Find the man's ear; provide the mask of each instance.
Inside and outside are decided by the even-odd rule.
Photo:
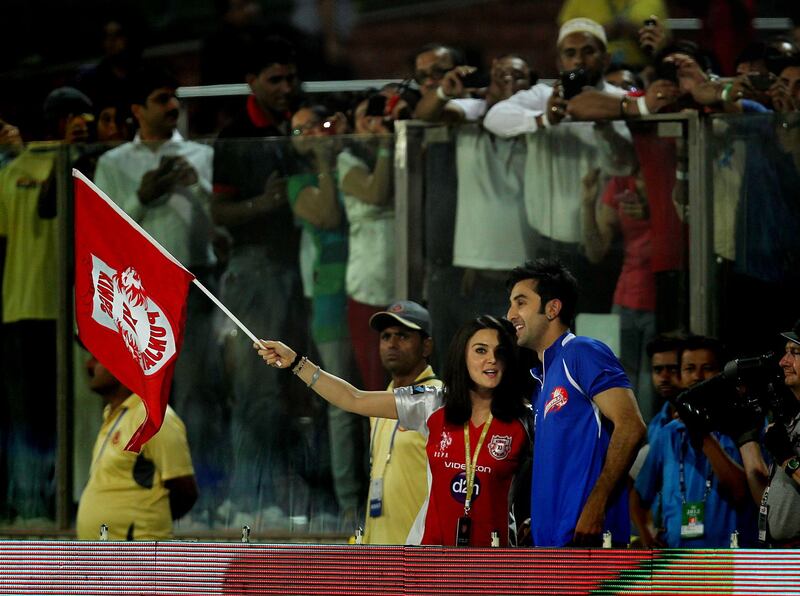
[[[130,107],[131,113],[137,121],[140,119],[142,111],[146,108],[143,104],[133,103]]]
[[[250,88],[252,92],[253,90],[253,84],[257,77],[257,75],[253,73],[247,73],[245,76],[245,81],[248,85]]]
[[[427,359],[432,355],[433,349],[433,339],[430,337],[425,337],[422,342],[423,352],[423,356]]]
[[[555,320],[560,314],[562,307],[562,303],[559,299],[556,298],[549,300],[545,307],[545,314],[548,320]]]

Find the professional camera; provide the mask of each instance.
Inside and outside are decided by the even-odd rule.
[[[767,416],[779,421],[789,420],[797,413],[798,403],[783,381],[783,374],[778,364],[779,359],[774,352],[754,357],[737,359],[726,363],[721,374],[706,380],[682,392],[674,398],[673,404],[688,428],[701,432],[720,431],[735,437],[748,428],[760,425]]]

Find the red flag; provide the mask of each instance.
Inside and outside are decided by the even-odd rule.
[[[182,343],[188,288],[195,277],[159,245],[102,192],[78,171],[73,169],[75,196],[75,280],[76,314],[79,336],[86,347],[122,384],[141,397],[148,415],[125,448],[135,452],[160,429],[167,406],[175,362]]]

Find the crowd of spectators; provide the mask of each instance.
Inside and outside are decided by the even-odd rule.
[[[797,314],[793,299],[800,288],[798,193],[800,180],[800,47],[787,35],[752,43],[735,59],[732,72],[713,72],[718,60],[692,42],[673,38],[663,25],[663,5],[604,27],[568,1],[557,37],[558,79],[540,83],[522,53],[494,56],[486,71],[467,63],[459,50],[436,42],[419,48],[406,81],[351,96],[303,96],[297,54],[285,39],[248,34],[237,39],[235,64],[252,94],[203,120],[216,128],[212,139],[186,140],[179,131],[178,83],[167,71],[140,63],[138,46],[123,23],[106,24],[106,56],[96,68],[77,73],[72,84],[49,93],[42,112],[46,140],[33,140],[11,123],[0,122],[0,233],[4,236],[2,440],[0,503],[6,521],[29,526],[54,517],[57,278],[57,189],[64,146],[71,161],[220,297],[246,326],[262,337],[280,338],[316,357],[326,370],[370,390],[385,390],[389,377],[371,320],[396,298],[395,122],[412,118],[442,125],[424,141],[423,208],[424,300],[430,313],[431,362],[436,368],[460,325],[482,313],[503,317],[509,308],[505,283],[512,268],[537,256],[556,257],[574,273],[583,287],[578,311],[604,315],[596,325],[610,331],[645,420],[651,421],[650,448],[634,468],[631,514],[643,544],[679,546],[721,546],[735,529],[754,545],[757,535],[752,497],[771,482],[766,462],[744,444],[670,421],[662,399],[695,383],[682,372],[697,352],[709,357],[716,372],[725,361],[716,344],[692,338],[673,350],[652,351],[657,335],[688,335],[690,320],[689,250],[691,173],[685,124],[672,134],[647,115],[695,112],[708,123],[710,240],[720,298],[715,310],[720,334],[733,355],[751,354],[775,347],[775,333]],[[259,364],[246,338],[193,288],[189,298],[185,344],[177,364],[171,403],[184,421],[200,495],[185,527],[352,531],[362,523],[368,505],[370,434],[364,419],[316,401],[277,371]],[[680,381],[654,385],[649,374],[658,353],[676,351]],[[705,506],[707,527],[681,527],[689,504]],[[77,412],[76,418],[98,419],[96,412]],[[74,441],[90,445],[95,433]]]

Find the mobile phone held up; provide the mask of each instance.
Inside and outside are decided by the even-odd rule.
[[[666,62],[662,61],[656,68],[655,80],[666,80],[678,84],[678,68],[676,64],[672,62]]]
[[[490,78],[488,74],[477,71],[474,71],[462,77],[461,78],[463,86],[468,89],[481,89],[489,86],[490,82]]]
[[[563,92],[563,98],[567,100],[571,99],[580,93],[585,87],[590,85],[588,74],[584,68],[580,68],[568,71],[562,71],[560,76]]]
[[[643,43],[641,47],[643,52],[650,57],[654,54],[655,48],[651,43]],[[656,19],[652,18],[644,19],[644,27],[652,29],[656,27],[657,23]]]
[[[759,73],[750,73],[747,78],[750,84],[755,90],[763,92],[768,91],[775,81],[775,77],[770,73],[763,74]]]

